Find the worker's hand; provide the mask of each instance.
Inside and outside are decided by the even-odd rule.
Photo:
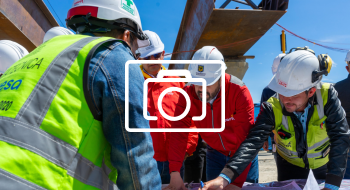
[[[199,189],[200,190],[222,190],[228,185],[228,181],[221,177],[217,177],[217,178],[208,182],[204,183],[205,185],[204,187]]]
[[[179,172],[173,172],[169,175],[171,176],[170,184],[166,187],[161,190],[187,190],[187,187],[186,189],[183,181],[181,177]]]
[[[189,156],[190,155],[186,152],[184,160],[186,160]]]
[[[269,145],[268,141],[265,141],[262,148],[266,151],[268,151]]]

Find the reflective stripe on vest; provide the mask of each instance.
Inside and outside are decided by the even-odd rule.
[[[111,170],[103,164],[103,168],[96,166],[87,159],[83,157],[78,153],[76,148],[49,134],[39,128],[35,128],[15,120],[6,118],[0,118],[0,140],[15,145],[33,152],[45,158],[51,162],[67,170],[69,175],[88,185],[90,185],[100,189],[113,189],[113,183],[107,178]]]
[[[292,158],[294,156],[296,158],[298,158],[298,153],[287,149],[279,144],[277,144],[278,149],[288,156]],[[312,154],[308,153],[307,156],[309,158],[315,158],[321,156],[322,156],[322,152],[317,152],[319,153],[310,153]]]
[[[5,187],[9,190],[29,189],[38,190],[47,190],[33,183],[23,179],[4,170],[3,171],[0,167],[0,184],[3,186],[1,187]]]
[[[43,74],[28,98],[14,119],[7,117],[0,117],[0,140],[30,151],[44,158],[54,164],[67,170],[67,174],[83,183],[100,189],[113,190],[114,184],[107,176],[111,173],[111,169],[107,167],[103,159],[102,167],[97,166],[92,162],[84,157],[79,153],[77,148],[62,140],[46,132],[40,128],[44,118],[49,109],[51,104],[67,74],[71,66],[76,59],[81,49],[89,43],[100,38],[92,37],[88,37],[79,40],[60,53],[50,64]],[[44,188],[10,173],[0,168],[0,181],[1,187],[12,187],[9,189],[44,189]],[[110,39],[105,41],[111,41]]]

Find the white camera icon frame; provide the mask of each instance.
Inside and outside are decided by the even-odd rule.
[[[177,121],[183,119],[187,115],[190,110],[190,99],[187,93],[183,89],[176,87],[170,87],[162,92],[159,97],[157,102],[159,111],[163,117],[171,121]],[[193,117],[192,116],[192,120],[197,121],[203,120],[206,115],[206,88],[207,84],[205,79],[201,78],[192,78],[191,73],[187,70],[166,70],[158,72],[157,78],[152,78],[146,79],[144,83],[143,102],[143,114],[145,119],[150,120],[158,120],[157,116],[148,116],[147,111],[147,106],[148,84],[151,82],[200,82],[204,87],[202,92],[203,96],[202,107],[202,115]],[[165,113],[162,107],[162,101],[164,97],[167,93],[172,91],[176,91],[180,93],[185,96],[186,102],[186,108],[184,112],[180,116],[172,117]],[[184,76],[187,78],[162,78],[165,76]]]
[[[221,76],[224,81],[225,77],[225,70],[226,66],[224,62],[219,60],[132,60],[125,63],[125,127],[128,132],[222,132],[225,128],[225,93],[221,93],[221,128],[172,128],[168,129],[162,128],[130,128],[129,123],[129,65],[134,64],[163,64],[167,63],[172,64],[199,64],[203,65],[210,64],[221,64]],[[170,87],[162,92],[158,100],[158,108],[162,116],[167,119],[171,121],[177,121],[183,119],[188,113],[190,109],[190,99],[187,93],[183,89],[176,87]],[[187,70],[168,70],[164,71],[159,71],[157,78],[152,78],[145,80],[144,84],[143,101],[143,114],[146,120],[157,120],[157,116],[147,116],[147,102],[148,82],[201,82],[205,88],[202,88],[203,92],[202,111],[202,115],[193,117],[192,120],[196,121],[203,120],[206,115],[206,83],[205,79],[201,78],[192,78],[190,72]],[[162,102],[163,98],[167,93],[172,91],[177,91],[184,95],[186,100],[186,108],[184,112],[179,116],[175,117],[170,116],[165,113],[162,107]],[[165,76],[184,76],[187,78],[162,78]],[[221,92],[225,92],[225,83],[226,82],[221,82]]]

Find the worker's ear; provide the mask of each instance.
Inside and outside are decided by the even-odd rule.
[[[124,33],[120,34],[118,34],[120,35],[115,37],[118,39],[120,39],[124,41],[131,47],[132,47],[133,43],[132,45],[132,41],[131,32],[129,30],[125,30]]]
[[[350,73],[349,68],[349,66],[346,66],[346,70]]]
[[[316,88],[314,87],[309,90],[308,98],[310,98],[315,94],[316,90]]]
[[[122,37],[122,40],[128,43],[130,47],[132,45],[131,42],[131,32],[127,30],[125,30]]]

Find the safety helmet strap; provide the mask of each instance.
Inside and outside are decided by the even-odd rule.
[[[133,23],[132,21],[127,19],[123,20],[124,19],[119,19],[116,21],[110,21],[98,19],[88,19],[91,17],[91,13],[89,13],[85,16],[76,16],[66,20],[67,24],[67,26],[78,33],[90,32],[94,33],[95,32],[108,32],[114,29],[122,29],[127,30],[134,34],[138,39],[142,40],[146,40],[149,38],[145,35],[140,31],[135,31],[137,27],[137,24]],[[135,26],[130,26],[130,25],[134,25]]]

